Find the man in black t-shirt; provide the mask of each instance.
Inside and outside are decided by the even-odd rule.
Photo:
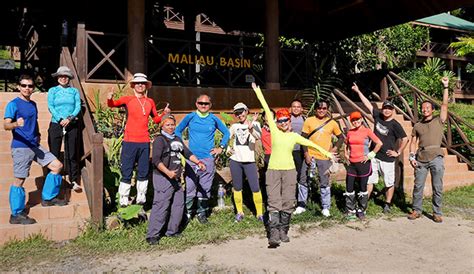
[[[377,137],[379,137],[383,143],[382,147],[378,152],[372,161],[372,174],[369,178],[367,187],[369,198],[373,189],[373,185],[377,183],[379,179],[379,174],[383,175],[386,191],[386,199],[383,211],[385,214],[390,212],[391,201],[394,193],[395,173],[395,164],[396,158],[400,156],[408,142],[408,138],[400,123],[393,119],[394,107],[393,103],[390,101],[384,101],[381,111],[373,107],[369,100],[365,97],[356,84],[354,83],[352,90],[358,94],[365,107],[369,110],[373,117],[375,122],[374,127],[374,131]]]

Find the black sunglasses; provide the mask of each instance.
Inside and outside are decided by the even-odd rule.
[[[278,118],[277,123],[284,123],[289,121],[289,119],[287,118],[283,118],[285,119],[279,119]]]
[[[318,107],[317,109],[323,110],[327,110],[329,108],[325,107]]]
[[[210,102],[197,102],[197,104],[207,106],[211,104]]]
[[[20,84],[21,87],[26,88],[26,87],[30,88],[34,88],[34,85],[32,84]]]

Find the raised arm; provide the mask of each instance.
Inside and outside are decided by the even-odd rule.
[[[323,154],[325,156],[330,159],[334,158],[334,155],[311,141],[297,134],[295,134],[297,143],[303,146],[311,147],[317,150]]]
[[[269,107],[267,103],[259,86],[257,86],[253,81],[252,86],[252,87],[265,112],[267,122],[269,126],[270,130],[270,131],[274,131],[278,130],[275,122]]]
[[[441,81],[443,85],[443,99],[440,112],[440,120],[444,123],[446,122],[448,115],[448,107],[449,87],[449,78],[447,77],[443,77],[441,80]]]
[[[356,83],[354,81],[352,88],[353,91],[358,94],[358,95],[365,107],[369,110],[372,115],[373,113],[373,107],[369,100],[366,98],[360,90]]]

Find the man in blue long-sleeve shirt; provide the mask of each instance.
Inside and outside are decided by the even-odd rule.
[[[184,130],[188,127],[189,141],[189,147],[192,153],[201,161],[206,165],[206,170],[202,171],[197,168],[196,165],[188,161],[185,168],[186,190],[186,205],[188,212],[188,219],[191,215],[191,210],[196,196],[198,199],[197,219],[202,223],[208,223],[207,219],[208,201],[210,197],[210,192],[215,172],[214,156],[215,157],[222,153],[229,140],[230,134],[228,129],[220,119],[210,112],[212,104],[209,95],[203,94],[196,99],[196,106],[197,110],[185,116],[176,129],[176,135],[181,138]],[[223,135],[219,147],[214,147],[214,139],[216,129],[220,131]]]

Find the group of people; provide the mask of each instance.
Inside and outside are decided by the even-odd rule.
[[[386,198],[383,213],[390,213],[395,181],[395,161],[402,153],[408,142],[408,138],[402,127],[393,117],[395,106],[391,101],[384,101],[381,110],[374,108],[355,83],[352,88],[372,115],[374,122],[374,131],[364,126],[363,115],[356,110],[348,116],[352,127],[344,132],[329,113],[330,102],[322,100],[316,103],[315,115],[307,118],[303,116],[302,102],[293,99],[290,109],[280,109],[276,112],[270,109],[260,88],[253,82],[252,87],[263,109],[263,125],[258,122],[259,114],[249,115],[249,108],[242,102],[235,104],[233,111],[237,121],[228,128],[218,117],[211,113],[212,99],[204,93],[195,100],[196,111],[186,115],[178,125],[167,104],[160,115],[153,100],[146,95],[151,83],[143,73],[135,73],[130,83],[134,95],[115,98],[113,90],[108,93],[107,102],[108,107],[126,107],[127,117],[121,154],[121,178],[119,188],[119,205],[124,207],[130,204],[130,193],[133,170],[137,165],[136,204],[145,204],[148,186],[150,150],[150,139],[148,129],[149,117],[160,126],[160,134],[153,140],[151,158],[154,196],[146,239],[149,244],[158,244],[163,236],[174,237],[180,235],[183,225],[194,216],[202,224],[208,223],[209,202],[215,171],[215,158],[223,152],[229,155],[236,215],[234,221],[239,222],[245,218],[242,192],[244,181],[248,182],[256,209],[256,218],[263,223],[265,207],[268,214],[267,228],[269,247],[276,247],[282,242],[289,242],[288,232],[292,215],[305,212],[310,185],[308,177],[313,177],[316,169],[320,192],[323,217],[330,217],[331,197],[330,173],[336,166],[338,152],[345,142],[344,156],[347,160],[346,191],[346,213],[349,220],[364,219],[369,197],[375,183],[383,176]],[[65,143],[65,158],[69,183],[73,190],[80,191],[77,156],[79,134],[77,118],[81,105],[78,91],[69,85],[73,75],[67,67],[60,67],[53,76],[58,78],[58,86],[49,89],[48,105],[52,118],[48,132],[50,153],[40,145],[36,105],[30,98],[34,88],[33,78],[26,75],[21,76],[18,83],[20,95],[6,106],[4,128],[13,132],[12,151],[15,180],[10,189],[11,224],[28,224],[36,222],[26,214],[23,184],[33,160],[50,169],[43,186],[42,205],[47,206],[68,204],[57,197],[62,183],[62,164],[58,159],[63,139]],[[441,222],[442,179],[444,171],[441,144],[443,133],[443,123],[447,120],[448,78],[443,78],[444,91],[440,117],[433,117],[434,105],[429,101],[422,102],[421,109],[424,118],[414,126],[410,144],[410,163],[415,169],[415,188],[413,192],[413,212],[408,215],[409,220],[421,217],[421,204],[424,185],[428,170],[432,173],[434,222]],[[260,185],[256,157],[256,146],[258,139],[263,144],[264,168],[259,171],[265,182],[263,189]],[[223,134],[219,144],[215,144],[215,134],[217,130]],[[186,129],[189,139],[188,147],[183,143],[182,136]]]

